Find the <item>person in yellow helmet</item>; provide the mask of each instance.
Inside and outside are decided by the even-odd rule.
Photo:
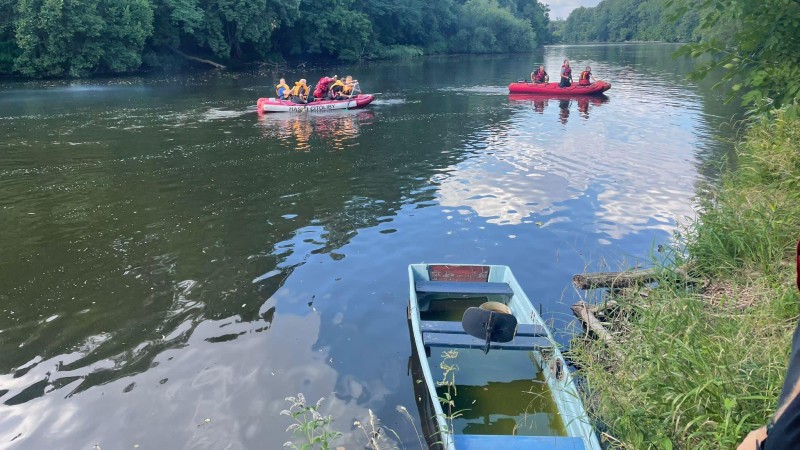
[[[285,100],[289,98],[290,93],[291,89],[286,83],[285,79],[281,78],[276,86],[276,95],[277,99],[281,100]]]
[[[295,82],[295,86],[291,89],[290,99],[293,103],[297,103],[302,104],[308,103],[308,97],[310,89],[306,83],[306,79],[302,79],[297,82]]]

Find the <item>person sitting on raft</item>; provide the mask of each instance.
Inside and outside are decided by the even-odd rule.
[[[306,83],[306,79],[301,79],[300,81],[296,82],[290,93],[290,99],[293,103],[304,104],[308,103],[308,98],[310,89]]]
[[[288,99],[291,89],[286,83],[285,79],[281,78],[278,85],[276,87],[276,96],[278,100],[284,100]]]
[[[346,98],[343,94],[343,90],[346,84],[341,80],[337,79],[329,86],[329,95],[328,97],[332,100],[341,100]]]
[[[563,88],[566,87],[570,87],[572,83],[572,77],[571,70],[568,59],[565,59],[563,64],[561,68],[561,71],[559,87]]]
[[[585,86],[589,85],[595,81],[596,81],[592,75],[590,66],[586,66],[586,70],[581,73],[579,80],[579,85]]]
[[[332,77],[323,77],[319,80],[314,89],[313,93],[314,99],[323,99],[327,98],[328,90],[329,85],[334,82],[338,79],[337,74]]]
[[[545,70],[542,64],[537,70],[531,73],[531,81],[534,83],[546,83],[549,81],[549,77]]]
[[[357,88],[358,84],[358,80],[354,80],[349,74],[345,79],[345,85],[342,92],[346,98],[350,98],[355,95],[359,93]]]

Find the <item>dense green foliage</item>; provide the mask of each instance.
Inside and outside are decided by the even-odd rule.
[[[699,21],[698,9],[688,8],[676,17],[677,6],[668,4],[667,0],[603,0],[595,7],[581,7],[574,10],[560,27],[559,37],[562,42],[568,43],[591,42],[656,41],[681,42],[695,40],[695,30]]]
[[[794,278],[793,250],[800,228],[800,119],[789,117],[783,110],[761,118],[749,128],[745,140],[737,147],[738,169],[726,176],[715,196],[704,203],[701,218],[678,238],[689,251],[664,266],[664,279],[645,295],[617,297],[620,308],[606,318],[619,333],[610,348],[599,342],[578,342],[572,353],[593,391],[593,413],[604,427],[611,448],[640,449],[734,449],[749,431],[765,425],[775,410],[788,364],[788,351],[800,309]],[[705,288],[675,282],[674,267],[688,262],[693,276],[711,280]]]
[[[745,104],[752,105],[760,109],[787,106],[787,115],[800,116],[800,109],[797,104],[800,99],[800,85],[796,82],[800,77],[800,3],[796,0],[765,0],[756,2],[748,0],[702,0],[697,6],[707,12],[700,23],[699,32],[703,38],[699,43],[686,46],[682,52],[695,56],[710,55],[712,60],[696,73],[699,78],[722,69],[721,83],[731,82],[731,98],[740,94]],[[684,5],[681,11],[687,11]]]
[[[472,53],[509,52],[533,49],[536,45],[536,37],[529,22],[515,17],[508,9],[498,7],[497,0],[468,0],[464,6],[464,11],[459,22],[458,31],[455,37],[455,45],[461,44],[466,51]]]
[[[141,61],[141,52],[146,40],[152,33],[152,5],[146,0],[101,0],[96,2],[75,0],[20,0],[16,6],[17,15],[14,25],[16,33],[16,43],[20,52],[14,63],[15,69],[24,75],[35,75],[56,76],[60,75],[83,76],[96,71],[121,72],[138,66]]]
[[[117,73],[183,62],[186,54],[227,64],[286,57],[321,57],[349,60],[420,55],[424,53],[479,53],[528,51],[550,40],[548,8],[535,0],[333,0],[138,0],[0,0],[0,75],[51,76],[84,76],[96,73]]]

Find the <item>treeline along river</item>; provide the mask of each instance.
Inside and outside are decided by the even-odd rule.
[[[565,343],[569,334],[572,273],[632,263],[669,239],[681,219],[691,215],[699,187],[713,179],[729,147],[715,138],[735,112],[706,86],[684,81],[693,62],[670,57],[676,46],[647,44],[549,47],[535,54],[433,57],[355,66],[315,67],[281,73],[210,73],[185,77],[125,78],[71,82],[6,82],[0,86],[0,376],[0,448],[180,448],[279,449],[288,438],[285,397],[302,391],[311,402],[325,395],[324,413],[335,416],[334,428],[347,433],[341,443],[352,449],[360,434],[350,432],[354,419],[363,420],[369,408],[410,447],[418,446],[413,429],[395,408],[400,404],[416,415],[412,379],[407,370],[411,348],[406,319],[409,262],[457,262],[509,264],[531,298],[540,304]],[[355,75],[363,89],[379,96],[367,109],[324,114],[257,116],[255,99],[273,94],[278,77],[315,79],[335,73]],[[553,80],[566,56],[577,70],[589,62],[596,77],[614,84],[606,98],[561,100],[508,96],[506,86],[544,61]]]

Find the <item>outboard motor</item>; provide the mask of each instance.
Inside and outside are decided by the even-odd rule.
[[[488,353],[490,348],[491,342],[509,342],[514,339],[516,332],[518,322],[507,305],[499,302],[490,301],[483,304],[479,307],[470,307],[464,313],[462,320],[462,326],[466,333],[479,339],[485,340],[484,353]]]

